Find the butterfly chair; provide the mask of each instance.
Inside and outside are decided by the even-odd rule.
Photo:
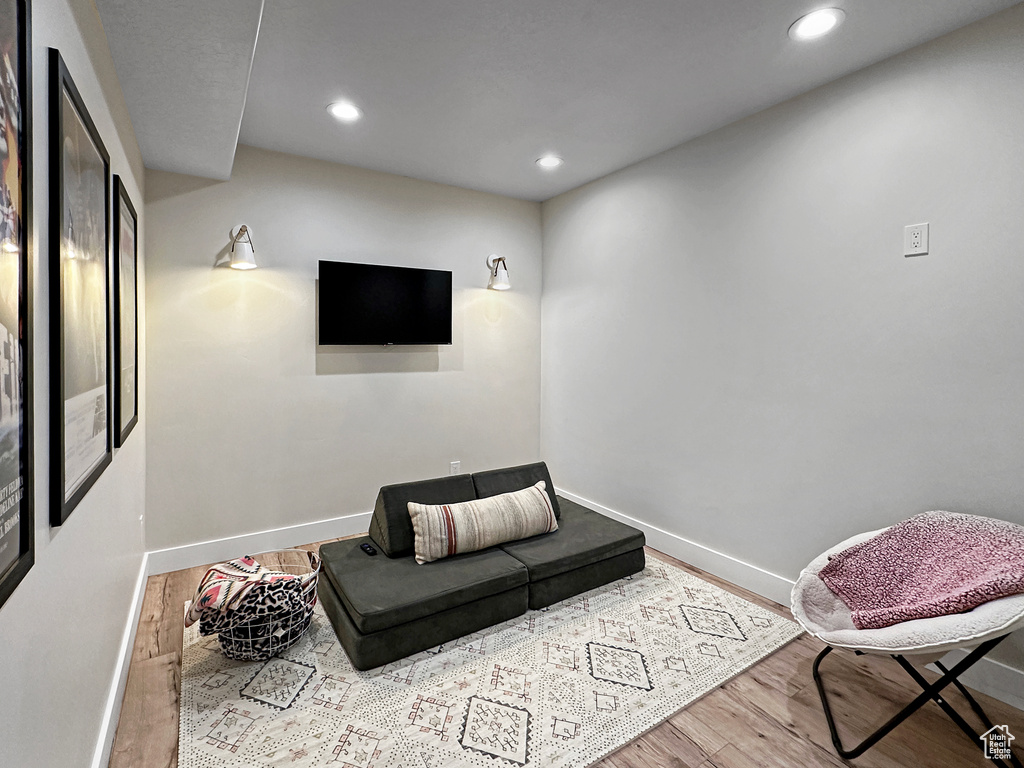
[[[835,749],[841,758],[852,759],[860,756],[930,700],[935,702],[977,746],[986,749],[982,737],[942,696],[943,690],[952,685],[959,689],[988,730],[995,727],[982,708],[958,678],[1016,629],[1024,628],[1024,594],[991,600],[967,612],[912,620],[877,629],[856,629],[850,608],[817,576],[833,556],[882,532],[874,531],[855,536],[835,546],[812,561],[801,573],[792,591],[791,601],[794,617],[808,633],[827,644],[814,661],[812,671]],[[845,649],[859,655],[867,654],[891,656],[923,690],[920,694],[855,747],[847,748],[842,744],[820,673],[820,665],[834,649]],[[969,651],[965,657],[948,669],[937,660],[953,650]],[[914,665],[933,663],[943,675],[930,683]],[[1022,768],[1020,760],[1011,754],[1008,760],[991,759],[994,766]]]

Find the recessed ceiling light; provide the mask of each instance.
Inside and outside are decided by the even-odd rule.
[[[826,8],[814,11],[802,17],[792,24],[789,30],[789,35],[793,40],[804,41],[814,39],[825,35],[837,28],[846,16],[843,10],[836,8]]]
[[[350,102],[346,101],[340,101],[328,105],[327,109],[329,113],[341,122],[350,123],[357,121],[362,117],[362,111],[356,106]]]
[[[537,165],[545,169],[553,169],[562,165],[564,161],[560,157],[550,154],[540,157],[535,161]]]

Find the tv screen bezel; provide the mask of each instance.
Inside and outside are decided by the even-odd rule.
[[[385,264],[318,259],[317,291],[316,346],[344,347],[351,346],[355,347],[376,346],[388,347],[395,346],[448,346],[452,345],[454,297],[452,270],[446,270]],[[378,337],[366,334],[350,337],[331,336],[327,341],[322,338],[323,280],[323,264],[365,268],[369,274],[375,271],[385,272],[441,276],[447,277],[445,288],[446,292],[447,315],[446,334],[441,338],[420,338],[399,336],[391,339],[383,334]]]

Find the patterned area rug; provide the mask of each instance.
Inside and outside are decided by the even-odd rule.
[[[368,672],[354,671],[319,605],[308,633],[296,644],[268,662],[238,663],[222,656],[215,637],[201,638],[196,624],[184,632],[179,745],[179,768],[250,768],[266,766],[349,768],[411,768],[527,766],[578,768],[596,762],[801,634],[799,626],[668,564],[648,556],[648,567],[640,574]]]

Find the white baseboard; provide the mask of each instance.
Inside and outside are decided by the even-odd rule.
[[[638,528],[644,532],[649,546],[755,593],[787,606],[790,604],[790,592],[795,582],[745,562],[561,489],[556,489],[558,494],[581,505]],[[966,686],[1024,711],[1024,671],[985,657],[959,678]],[[967,655],[965,651],[953,651],[942,660],[948,668]]]
[[[152,551],[148,553],[150,574],[158,574],[227,560],[247,554],[253,554],[366,532],[368,528],[372,512],[368,512],[331,519],[296,525]]]
[[[90,768],[104,768],[108,765],[121,709],[134,643],[142,606],[148,574],[149,553],[144,553],[134,591],[127,621],[122,637],[117,665],[115,669],[103,714],[98,738]]]
[[[965,685],[1024,711],[1024,671],[1009,666],[991,658],[985,657],[960,676],[960,681]],[[941,661],[946,668],[950,669],[968,655],[968,651],[955,650],[945,655]],[[939,671],[930,665],[935,671]]]
[[[338,518],[158,550],[144,553],[119,650],[119,657],[112,679],[90,768],[105,768],[109,762],[126,685],[129,668],[148,576],[226,560],[245,554],[252,554],[365,532],[368,528],[371,513],[367,512]]]
[[[577,503],[642,530],[649,546],[751,591],[787,606],[790,602],[790,595],[794,582],[786,578],[682,537],[561,489],[555,489],[558,494]]]

